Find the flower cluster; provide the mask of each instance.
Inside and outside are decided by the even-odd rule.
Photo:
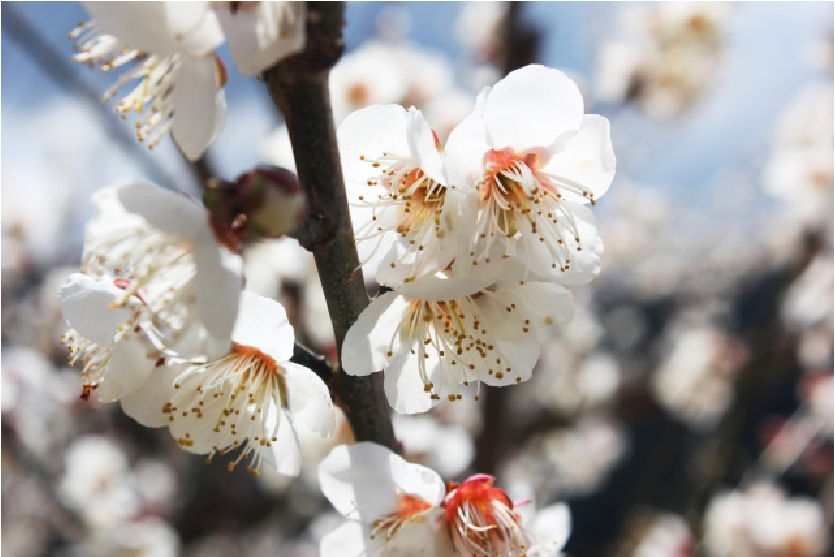
[[[598,56],[597,91],[601,100],[611,102],[634,102],[651,117],[663,120],[680,115],[700,98],[716,75],[722,56],[725,41],[724,36],[732,10],[730,5],[724,2],[700,3],[679,2],[646,6],[634,6],[624,11],[617,36],[603,43]]]
[[[358,249],[363,266],[376,270],[377,281],[393,290],[375,299],[346,335],[342,364],[347,374],[365,375],[384,368],[387,399],[401,413],[424,412],[443,398],[461,399],[460,386],[471,382],[502,386],[528,380],[539,355],[537,329],[572,317],[572,296],[565,286],[585,284],[599,272],[602,247],[589,207],[608,189],[616,168],[606,118],[583,114],[583,99],[576,85],[560,71],[533,65],[514,72],[479,95],[474,111],[452,131],[444,148],[420,111],[393,105],[371,106],[349,115],[337,131]]]
[[[525,504],[512,502],[505,492],[494,486],[494,477],[481,474],[472,476],[459,485],[451,483],[445,489],[442,479],[431,469],[407,462],[384,447],[371,443],[359,443],[354,445],[337,447],[321,463],[319,473],[322,490],[337,511],[350,520],[322,538],[320,550],[321,557],[362,555],[369,557],[399,554],[424,555],[440,557],[497,555],[513,557],[558,555],[570,534],[570,516],[566,505],[556,505],[543,509],[534,517]]]
[[[92,21],[79,25],[68,35],[76,41],[79,52],[74,59],[105,71],[130,64],[127,70],[103,96],[105,101],[113,97],[126,82],[141,80],[115,107],[125,117],[132,112],[146,114],[136,124],[136,137],[152,148],[169,132],[187,158],[196,160],[216,138],[223,125],[226,109],[225,97],[222,88],[227,78],[225,66],[214,52],[227,39],[237,67],[243,74],[252,75],[265,70],[282,58],[301,49],[304,43],[304,4],[293,2],[85,2],[85,7],[92,17]]]
[[[300,452],[294,424],[326,437],[334,430],[333,406],[325,383],[309,369],[291,362],[294,344],[293,329],[281,304],[242,289],[241,258],[216,240],[207,211],[188,198],[142,181],[105,188],[94,197],[97,214],[87,226],[82,271],[71,275],[59,293],[62,310],[72,329],[63,336],[72,362],[83,362],[83,399],[95,392],[100,403],[120,400],[125,412],[149,428],[167,426],[184,450],[211,455],[241,448],[239,460],[252,455],[250,467],[256,474],[263,459],[282,474],[296,475],[300,467]]]

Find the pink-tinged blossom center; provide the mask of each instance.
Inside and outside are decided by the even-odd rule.
[[[374,169],[380,169],[380,174],[368,178],[367,185],[378,190],[369,196],[360,195],[358,206],[372,209],[371,218],[358,226],[356,233],[357,241],[373,241],[382,242],[384,233],[395,232],[401,240],[409,244],[409,252],[418,252],[425,257],[418,257],[410,272],[412,279],[422,273],[422,262],[438,251],[445,235],[442,217],[447,187],[427,175],[414,159],[384,152],[381,157],[372,160],[361,154],[360,159],[369,162]],[[392,269],[403,262],[391,262]],[[436,135],[436,147],[440,148]]]
[[[579,228],[575,217],[564,202],[562,192],[566,191],[587,198],[593,205],[596,201],[590,190],[578,183],[546,173],[541,168],[541,157],[535,153],[517,153],[510,148],[498,150],[492,149],[485,154],[483,164],[484,171],[478,186],[480,206],[477,230],[469,255],[474,266],[480,261],[490,262],[487,256],[494,241],[501,242],[505,239],[518,239],[524,235],[545,244],[553,258],[551,268],[563,272],[570,268],[572,250],[582,251]],[[511,257],[509,246],[505,243],[505,259]],[[576,242],[576,247],[568,247],[569,242]]]

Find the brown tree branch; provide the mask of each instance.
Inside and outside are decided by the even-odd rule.
[[[303,51],[280,61],[263,75],[274,103],[283,112],[292,143],[299,181],[308,196],[311,224],[299,234],[304,246],[313,253],[331,317],[339,357],[346,332],[369,303],[354,241],[329,97],[328,74],[345,49],[342,34],[345,7],[343,2],[307,2],[306,45]],[[381,374],[377,373],[367,377],[351,377],[340,370],[331,385],[352,427],[356,441],[372,441],[396,450],[389,408],[384,395]]]

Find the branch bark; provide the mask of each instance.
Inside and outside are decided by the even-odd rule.
[[[347,331],[369,303],[354,241],[329,97],[328,74],[345,49],[342,34],[345,7],[343,2],[307,2],[306,45],[303,51],[284,59],[265,72],[263,76],[274,102],[284,115],[293,148],[299,181],[308,196],[310,223],[300,235],[304,247],[313,253],[326,299],[336,339],[337,351],[341,361],[342,344]],[[397,451],[389,409],[384,393],[381,374],[375,373],[367,377],[350,377],[340,369],[331,386],[351,425],[357,441],[372,441]]]

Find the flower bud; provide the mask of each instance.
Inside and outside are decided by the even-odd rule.
[[[282,168],[270,166],[260,166],[249,172],[242,174],[233,182],[218,180],[209,181],[203,197],[204,204],[212,213],[212,225],[216,234],[235,251],[239,251],[240,243],[244,236],[251,235],[256,237],[278,238],[296,230],[306,218],[307,212],[306,196],[300,187],[296,176],[290,171]]]
[[[245,212],[248,216],[246,225],[247,229],[263,237],[278,238],[295,230],[301,225],[307,215],[306,197],[299,185],[297,177],[290,171],[284,168],[269,166],[260,166],[251,172],[240,175],[237,181],[239,193],[245,197]]]

